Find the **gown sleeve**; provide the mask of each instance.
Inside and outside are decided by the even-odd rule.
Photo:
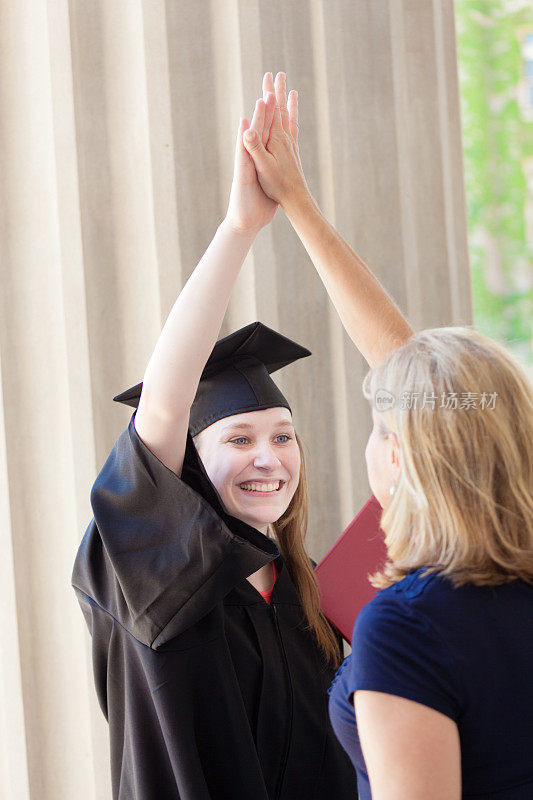
[[[127,429],[120,435],[90,491],[94,516],[86,531],[75,560],[72,582],[82,604],[96,605],[109,614],[140,642],[156,650],[170,639],[186,630],[213,609],[235,585],[280,554],[274,542],[249,525],[226,514],[218,496],[203,469],[189,434],[181,479],[160,461],[139,438],[134,425],[134,413]]]
[[[357,618],[354,628],[347,683],[350,703],[354,692],[358,690],[371,690],[404,697],[437,710],[456,721],[460,717],[464,704],[464,694],[461,679],[461,671],[445,640],[445,634],[437,630],[434,623],[423,613],[406,603],[380,599],[379,595],[364,607]]]

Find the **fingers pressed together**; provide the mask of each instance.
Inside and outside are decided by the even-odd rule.
[[[250,126],[255,131],[261,139],[263,146],[267,144],[272,126],[282,128],[297,144],[298,136],[298,96],[296,90],[290,90],[287,101],[286,84],[286,75],[282,72],[278,72],[274,81],[272,73],[268,72],[264,75],[262,87],[263,97],[256,102]]]

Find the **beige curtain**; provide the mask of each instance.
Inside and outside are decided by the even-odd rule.
[[[239,115],[250,116],[264,70],[286,70],[289,86],[299,89],[302,160],[310,187],[327,215],[382,280],[416,328],[471,322],[453,0],[40,0],[0,0],[0,222],[1,228],[0,401],[1,525],[0,795],[7,800],[103,800],[110,797],[107,730],[93,691],[89,636],[69,581],[74,555],[90,516],[89,493],[93,480],[130,414],[110,400],[115,393],[140,380],[166,315],[224,215],[231,179],[234,143]],[[359,390],[366,365],[348,340],[301,244],[280,210],[272,226],[260,234],[239,278],[222,334],[258,318],[312,349],[314,357],[287,369],[280,383],[291,399],[299,432],[307,445],[312,505],[309,551],[318,560],[369,495],[363,456],[370,416]]]

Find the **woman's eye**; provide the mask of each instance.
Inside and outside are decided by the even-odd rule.
[[[277,440],[281,439],[285,441],[281,442],[284,443],[290,440],[291,438],[291,437],[285,434],[281,434],[276,437]]]
[[[238,444],[242,444],[247,442],[247,438],[245,437],[237,437],[237,438],[230,441],[233,443]]]

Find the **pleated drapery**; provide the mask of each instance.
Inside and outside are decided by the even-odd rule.
[[[472,322],[467,249],[453,1],[445,0],[0,0],[0,190],[1,194],[0,447],[3,480],[0,486],[0,635],[0,795],[7,800],[103,800],[110,797],[107,728],[93,692],[89,637],[69,580],[75,551],[91,516],[89,493],[93,480],[130,414],[110,398],[141,379],[159,332],[180,289],[202,255],[225,212],[231,182],[234,143],[240,115],[250,118],[264,71],[286,70],[289,87],[299,90],[301,158],[310,188],[325,213],[383,282],[415,328]],[[280,210],[273,224],[258,236],[234,291],[222,335],[257,318],[310,348],[314,357],[287,369],[279,382],[292,404],[298,430],[306,446],[311,497],[310,554],[319,560],[369,494],[363,455],[371,418],[360,388],[367,367],[345,334],[302,245]]]

